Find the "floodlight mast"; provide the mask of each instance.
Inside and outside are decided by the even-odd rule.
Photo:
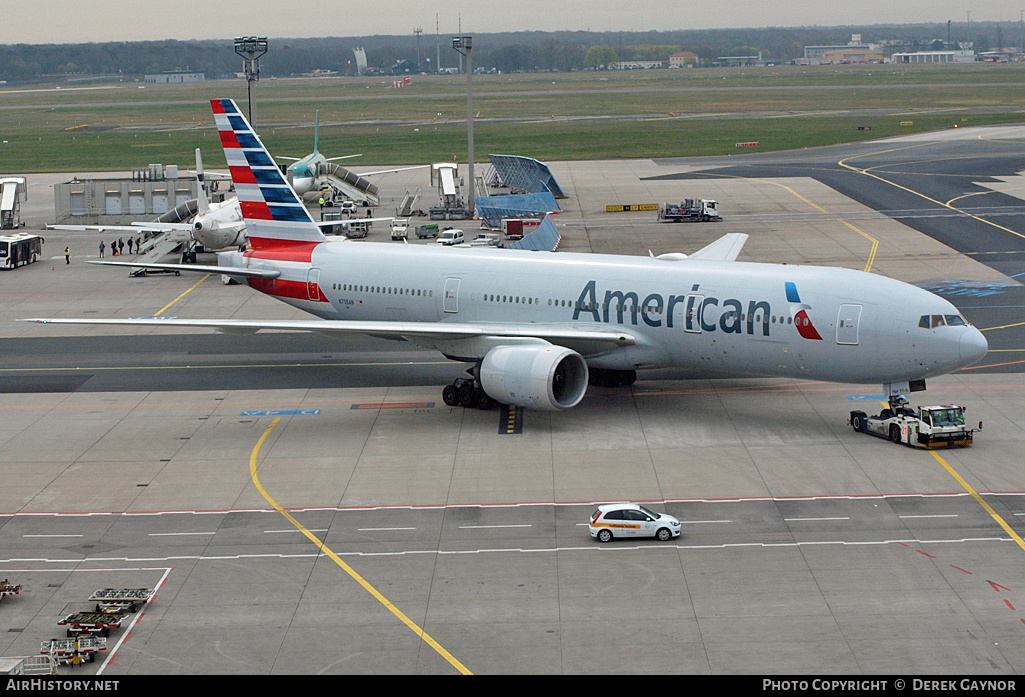
[[[468,166],[469,192],[467,200],[466,211],[471,220],[475,214],[474,194],[475,190],[474,171],[473,109],[472,98],[472,36],[464,35],[452,37],[452,45],[454,50],[466,57],[467,99],[468,137]]]
[[[236,37],[234,41],[234,52],[243,58],[243,67],[248,86],[249,121],[254,130],[256,129],[255,110],[253,95],[254,82],[258,81],[260,72],[259,59],[268,52],[268,42],[266,37]]]

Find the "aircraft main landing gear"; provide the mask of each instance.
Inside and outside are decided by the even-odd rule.
[[[611,387],[631,386],[636,380],[636,371],[632,370],[623,370],[592,368],[589,371],[589,384],[598,386]]]
[[[442,394],[442,399],[447,406],[461,406],[465,408],[477,408],[485,411],[493,409],[497,404],[475,381],[470,379],[461,378],[456,380],[451,384],[444,387]]]

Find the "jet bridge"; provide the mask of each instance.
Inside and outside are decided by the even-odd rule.
[[[20,218],[20,204],[27,200],[27,181],[25,177],[9,177],[0,179],[0,229],[13,229],[24,226],[24,222]]]

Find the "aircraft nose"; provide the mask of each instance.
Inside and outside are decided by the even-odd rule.
[[[965,365],[973,365],[984,357],[988,350],[988,342],[980,331],[974,327],[970,327],[962,335],[960,341],[960,356]]]

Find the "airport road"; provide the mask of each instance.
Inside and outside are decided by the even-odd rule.
[[[55,622],[100,587],[161,586],[155,600],[120,635],[115,660],[82,669],[107,675],[175,673],[882,673],[1011,675],[1025,672],[1024,505],[1020,450],[1025,436],[1019,337],[1014,326],[986,332],[995,350],[977,367],[935,380],[916,401],[963,403],[985,427],[972,448],[929,454],[853,432],[845,422],[850,409],[877,404],[879,387],[768,380],[648,379],[627,390],[593,388],[579,407],[560,414],[522,413],[512,434],[499,413],[444,407],[438,388],[462,367],[444,364],[432,353],[373,339],[337,341],[263,332],[240,342],[203,332],[26,325],[16,318],[42,316],[296,317],[296,311],[242,287],[173,275],[140,278],[83,264],[99,240],[95,233],[48,237],[46,263],[0,275],[0,386],[0,573],[27,586],[21,596],[4,602],[0,655],[32,655],[41,641],[63,634]],[[964,212],[904,198],[869,206],[808,170],[721,177],[722,161],[552,163],[567,198],[558,220],[565,250],[639,254],[694,250],[729,231],[751,234],[741,259],[847,266],[937,287],[984,330],[1020,322],[1020,286],[1009,268],[976,251],[1004,251],[992,236],[974,249],[941,242],[916,226],[959,229]],[[589,539],[585,523],[596,501],[639,500],[684,519],[684,536],[669,544],[624,539],[605,546]],[[709,225],[660,225],[648,214],[605,213],[608,204],[673,201],[688,197],[717,198],[727,220]],[[979,218],[1017,220],[1017,204],[1005,193],[970,203]],[[1011,161],[986,174],[992,186],[1015,187]],[[795,153],[831,165],[863,150]],[[390,192],[417,185],[415,173],[388,183]],[[976,137],[951,150],[967,156],[987,140]],[[29,193],[40,223],[53,213]],[[73,264],[61,266],[67,243],[74,244]],[[1022,134],[1004,131],[1009,152]]]

